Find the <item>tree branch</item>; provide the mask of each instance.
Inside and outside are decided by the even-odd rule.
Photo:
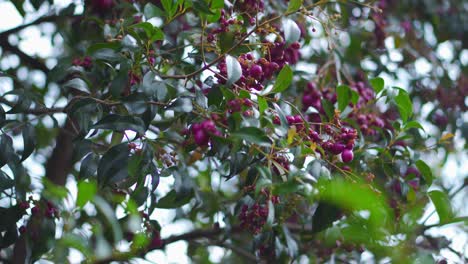
[[[5,53],[8,52],[15,54],[20,58],[20,60],[30,67],[36,69],[40,70],[48,74],[49,70],[49,69],[40,59],[32,57],[22,51],[17,47],[10,44],[8,40],[8,38],[0,38],[0,45]]]
[[[36,25],[47,22],[54,22],[62,18],[64,18],[64,16],[56,15],[50,15],[48,16],[44,16],[37,19],[29,23],[21,25],[17,27],[7,30],[0,32],[0,38],[7,38],[9,35],[14,34],[26,28],[31,26]]]

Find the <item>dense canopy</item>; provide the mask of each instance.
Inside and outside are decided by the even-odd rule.
[[[58,263],[106,263],[115,262],[186,263],[424,263],[467,263],[467,216],[466,195],[467,175],[468,101],[468,4],[458,0],[358,1],[344,0],[95,0],[75,1],[14,0],[0,2],[0,6],[11,6],[23,22],[0,33],[0,263],[31,263],[40,259]],[[176,259],[166,259],[162,253],[177,243]]]

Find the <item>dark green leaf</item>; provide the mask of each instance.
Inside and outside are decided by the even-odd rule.
[[[0,192],[2,192],[5,190],[12,188],[15,184],[14,180],[10,178],[7,174],[0,170]]]
[[[96,154],[92,153],[90,153],[85,157],[81,163],[79,174],[79,178],[82,179],[91,178],[95,177],[98,166],[99,158]]]
[[[272,143],[271,142],[267,135],[266,135],[264,131],[256,127],[244,127],[239,130],[235,132],[231,133],[231,136],[237,138],[253,143],[264,146],[268,146]]]
[[[131,116],[123,116],[115,114],[111,114],[106,116],[102,119],[92,126],[92,128],[97,129],[108,129],[122,132],[126,130],[131,130],[143,134],[145,133],[145,126],[143,121],[139,117]]]
[[[433,175],[431,170],[429,166],[422,160],[418,160],[417,162],[416,160],[416,165],[419,170],[424,178],[424,179],[429,187],[432,183],[433,179]]]
[[[113,147],[106,152],[101,159],[98,166],[97,172],[98,180],[100,185],[104,185],[108,183],[113,183],[118,182],[128,177],[128,172],[127,170],[130,151],[126,143],[122,143]]]
[[[2,106],[0,104],[0,127],[2,127],[4,122],[5,122],[6,118],[6,115],[4,110]]]
[[[193,0],[193,7],[198,13],[206,15],[214,15],[214,14],[210,9],[205,0]]]
[[[5,134],[1,134],[3,135],[0,135],[0,167],[1,167],[15,158],[15,152],[13,146],[12,138]]]
[[[30,124],[26,124],[23,128],[22,133],[24,147],[21,160],[23,161],[29,157],[34,150],[36,145],[36,136],[34,127]]]
[[[192,195],[183,195],[179,196],[176,192],[175,190],[171,190],[168,194],[160,199],[159,200],[156,205],[157,208],[165,208],[163,209],[177,208],[190,202]]]

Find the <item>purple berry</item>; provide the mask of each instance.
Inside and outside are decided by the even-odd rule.
[[[341,154],[341,159],[342,157],[343,162],[347,163],[352,161],[354,157],[353,151],[348,149],[345,149]]]
[[[261,66],[257,65],[253,65],[250,69],[249,73],[251,77],[255,78],[256,79],[260,79],[263,74],[263,71]]]
[[[203,130],[199,130],[194,133],[194,139],[196,144],[200,146],[203,146],[208,144],[209,137],[208,136]]]

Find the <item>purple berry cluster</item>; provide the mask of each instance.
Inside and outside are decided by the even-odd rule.
[[[257,202],[250,207],[247,205],[243,205],[239,217],[241,223],[241,227],[246,229],[254,234],[259,234],[262,229],[267,219],[269,211],[267,205],[259,205]]]
[[[329,89],[320,90],[313,82],[309,82],[307,85],[302,98],[302,102],[304,111],[311,107],[315,108],[320,114],[326,114],[322,104],[321,99],[325,99],[329,101],[333,104],[337,101],[336,93]],[[309,116],[312,122],[321,122],[320,116],[317,112]]]
[[[262,0],[240,0],[236,5],[239,9],[241,12],[246,13],[251,15],[256,14],[263,11],[264,9],[264,1]]]
[[[297,41],[293,43],[288,46],[285,41],[277,41],[273,43],[268,43],[270,48],[269,51],[270,61],[278,64],[281,69],[286,63],[291,65],[295,64],[299,61],[300,57],[300,52],[299,50],[301,46]]]
[[[244,112],[244,113],[250,109],[247,108],[251,108],[253,105],[252,101],[250,99],[246,98],[238,98],[230,100],[227,103],[228,112],[231,113],[238,112],[242,111],[244,105],[244,109],[246,109]]]
[[[353,149],[355,144],[355,141],[357,137],[357,133],[356,129],[343,127],[339,130],[335,129],[328,125],[325,125],[324,128],[325,131],[328,135],[330,139],[326,141],[321,142],[322,148],[327,152],[334,155],[338,155],[341,154],[341,158],[343,162],[347,163],[352,161],[354,157]]]
[[[256,60],[252,54],[248,53],[239,56],[238,60],[242,68],[242,75],[240,79],[235,84],[247,90],[254,90],[261,91],[264,87],[262,83],[266,80],[271,78],[281,67],[275,62],[271,62],[263,58]],[[218,64],[219,73],[218,78],[218,82],[225,85],[227,78],[227,66],[225,61],[223,61]]]
[[[221,136],[221,132],[217,129],[215,123],[211,120],[206,120],[200,123],[196,123],[191,126],[191,132],[192,132],[195,143],[200,146],[204,146],[208,145],[208,144],[212,135]]]
[[[368,136],[373,136],[378,134],[377,130],[374,128],[384,128],[386,124],[385,124],[384,120],[374,113],[368,113],[366,114],[358,114],[356,117],[357,123],[359,124],[361,132],[365,135]]]

